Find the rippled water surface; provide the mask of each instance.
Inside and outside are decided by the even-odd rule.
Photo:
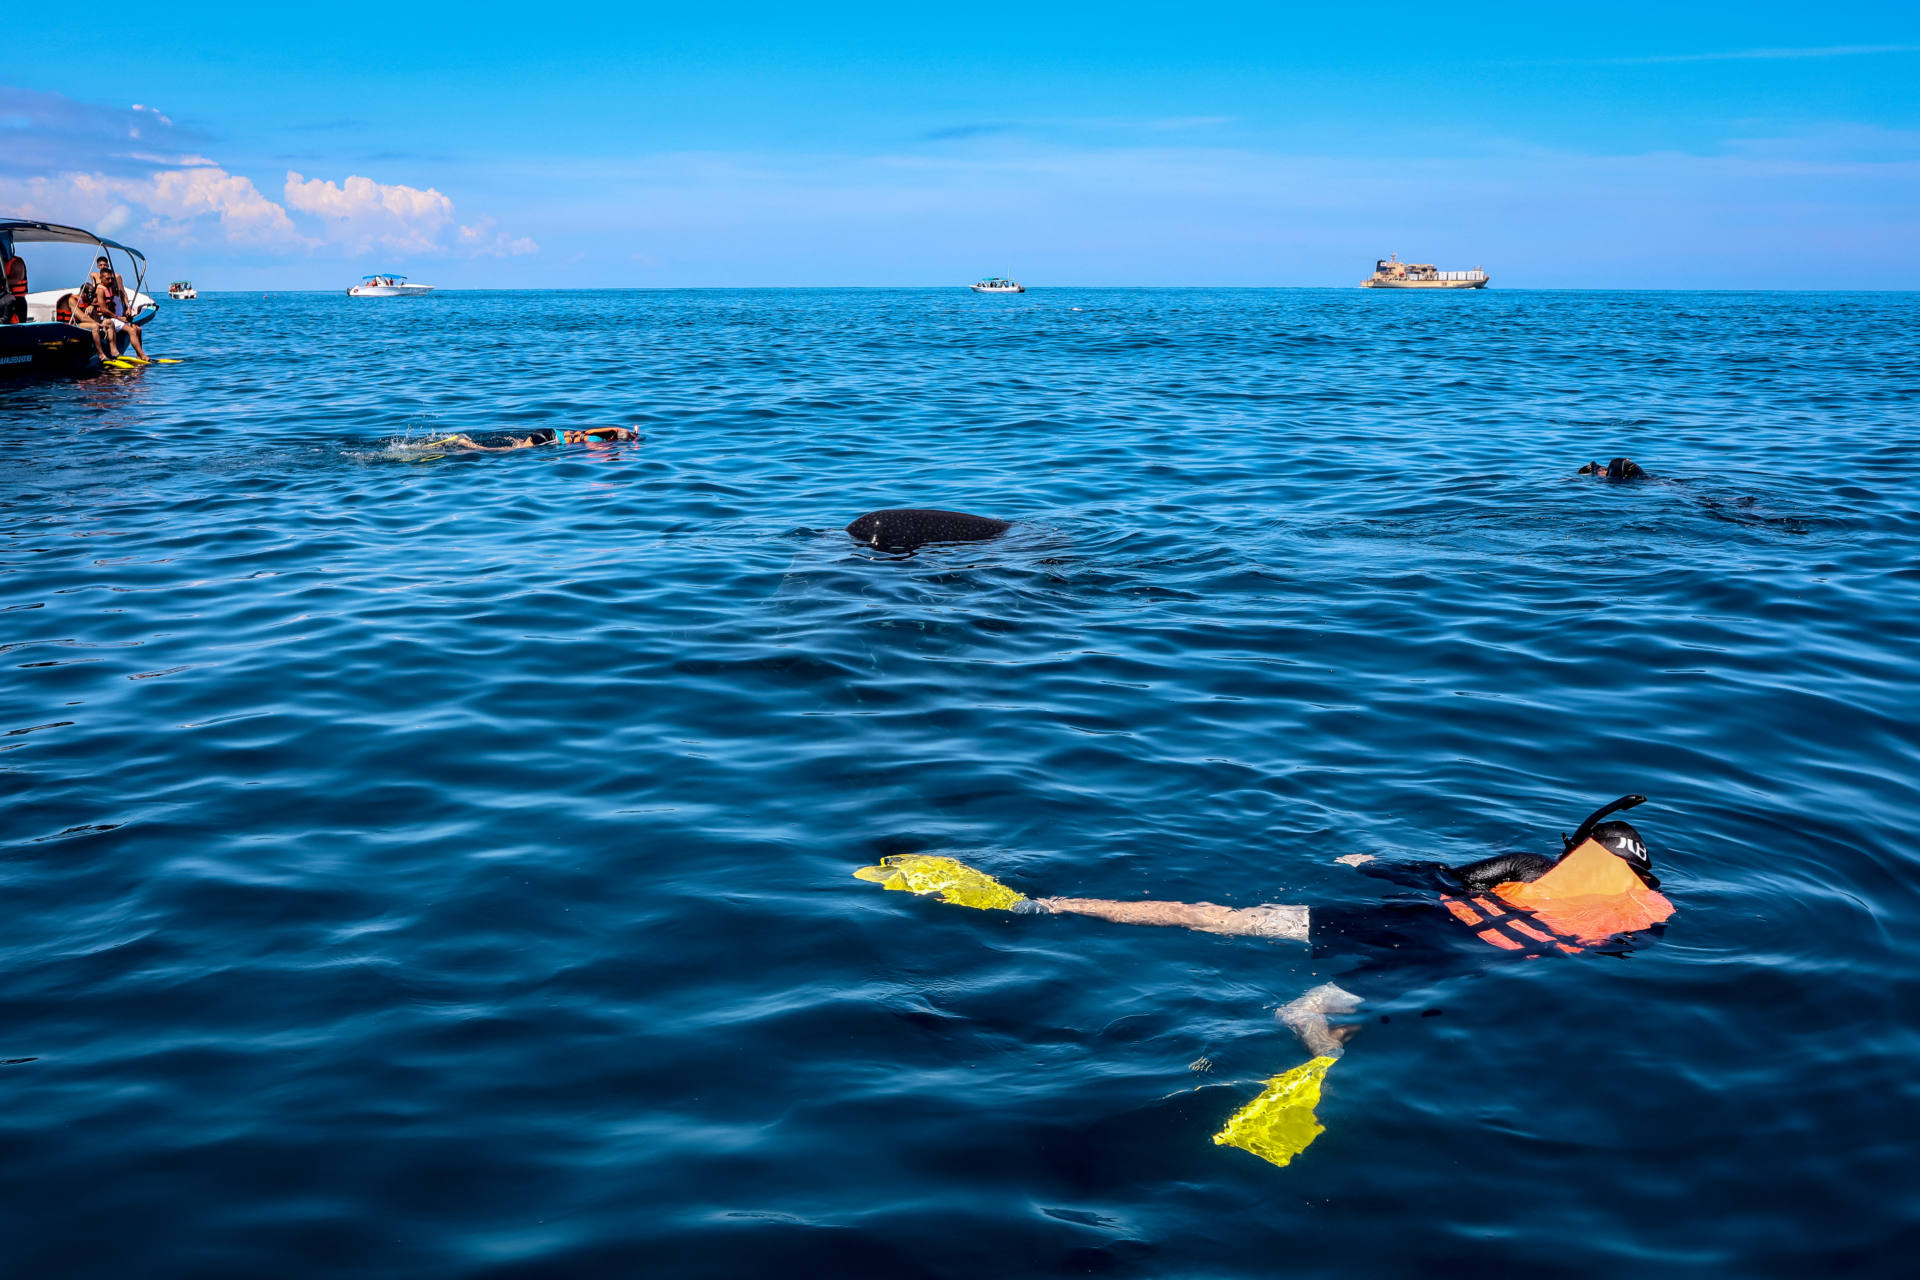
[[[0,386],[0,903],[0,1244],[8,1274],[216,1277],[850,1276],[1907,1275],[1920,1232],[1913,1140],[1920,1093],[1919,397],[1920,297],[1895,295],[1040,291],[1006,299],[955,291],[209,296],[164,307],[149,344],[189,362],[76,382]],[[884,854],[940,850],[1034,894],[1358,905],[1388,889],[1333,861],[1546,852],[1594,805],[1628,790],[1678,915],[1632,953],[1513,962],[1495,953],[1375,1003],[1319,1108],[1327,1133],[1287,1169],[1208,1141],[1224,1118],[1304,1055],[1272,1010],[1339,968],[1286,944],[946,907],[851,878]],[[840,531],[866,509],[943,506],[1017,520],[998,542],[883,556]],[[437,457],[405,441],[591,423],[637,425],[641,444]],[[1571,472],[1628,453],[1660,478],[1610,487]]]

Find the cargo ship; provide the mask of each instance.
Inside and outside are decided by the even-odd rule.
[[[1364,288],[1445,289],[1475,289],[1487,287],[1490,277],[1478,267],[1468,271],[1441,271],[1431,264],[1401,263],[1394,254],[1388,260],[1377,260],[1374,275],[1360,284]]]

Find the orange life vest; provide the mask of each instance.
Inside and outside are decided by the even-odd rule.
[[[62,295],[57,301],[55,311],[55,318],[58,322],[70,324],[74,322],[74,313],[73,309],[74,295],[70,293]]]
[[[29,292],[27,265],[23,259],[16,255],[7,260],[5,267],[5,276],[8,291],[14,296],[25,297]]]
[[[1484,941],[1506,950],[1540,952],[1551,947],[1572,954],[1621,934],[1641,931],[1668,919],[1676,910],[1666,897],[1645,885],[1627,863],[1589,838],[1564,857],[1554,868],[1532,882],[1509,881],[1469,898],[1442,897],[1443,906]]]

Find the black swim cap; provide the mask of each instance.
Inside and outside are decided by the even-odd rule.
[[[1610,461],[1607,468],[1608,478],[1614,480],[1621,480],[1643,478],[1648,474],[1633,460],[1623,457],[1617,457]]]
[[[1650,870],[1651,865],[1649,852],[1641,836],[1631,824],[1624,821],[1608,821],[1596,825],[1589,834],[1590,838],[1641,871]]]
[[[1610,821],[1596,825],[1590,833],[1590,838],[1626,862],[1649,888],[1659,889],[1660,881],[1652,874],[1650,855],[1642,837],[1632,825],[1623,821]]]

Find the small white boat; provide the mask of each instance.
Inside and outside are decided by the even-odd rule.
[[[1025,285],[1008,278],[1000,277],[991,277],[980,280],[970,287],[974,293],[993,293],[1016,294],[1025,292]]]
[[[175,281],[170,284],[168,290],[168,297],[176,300],[189,299],[197,299],[197,291],[190,281]]]
[[[346,291],[350,297],[386,297],[423,295],[433,291],[433,286],[413,283],[409,283],[407,277],[393,274],[381,274],[365,276],[362,282]]]

